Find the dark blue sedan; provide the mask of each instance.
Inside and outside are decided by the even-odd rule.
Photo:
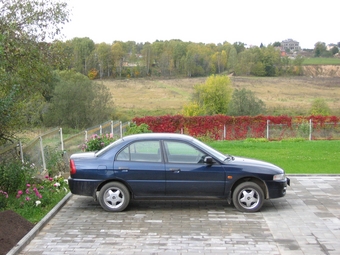
[[[284,197],[289,180],[282,169],[272,164],[261,161],[225,155],[217,151],[196,139],[187,135],[164,133],[149,133],[128,136],[121,138],[98,152],[90,152],[74,154],[70,157],[70,171],[69,186],[72,193],[77,195],[92,196],[98,201],[104,210],[116,212],[123,211],[128,205],[131,199],[224,199],[233,204],[239,211],[254,212],[260,210],[265,199]]]

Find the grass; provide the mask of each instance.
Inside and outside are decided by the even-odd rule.
[[[298,140],[274,142],[256,142],[255,140],[249,141],[246,140],[242,141],[217,141],[207,143],[212,147],[223,153],[262,160],[272,163],[281,167],[289,174],[340,174],[340,140],[324,141],[304,141]]]
[[[338,58],[306,58],[303,63],[303,65],[340,65],[340,59]]]

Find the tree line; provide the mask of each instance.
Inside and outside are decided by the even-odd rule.
[[[117,78],[133,78],[153,76],[160,77],[192,77],[207,76],[215,74],[232,73],[239,75],[272,76],[288,75],[300,75],[302,72],[302,67],[303,58],[299,56],[292,60],[287,56],[282,56],[280,47],[272,45],[258,47],[246,48],[245,43],[237,42],[232,44],[228,42],[217,44],[209,44],[189,42],[185,42],[178,40],[156,41],[152,43],[137,43],[133,41],[124,42],[115,40],[112,44],[104,43],[95,44],[90,38],[74,38],[65,42],[61,41],[55,41],[50,45],[54,56],[58,56],[63,62],[54,68],[62,70],[71,69],[75,70],[93,79],[98,78],[106,78],[110,77]]]

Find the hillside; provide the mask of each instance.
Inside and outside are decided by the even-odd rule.
[[[304,66],[304,74],[305,76],[314,77],[340,77],[340,66],[338,65],[307,65],[309,66]]]
[[[238,89],[246,88],[253,91],[260,99],[264,101],[269,111],[268,114],[306,114],[314,98],[322,98],[326,99],[334,114],[340,115],[340,76],[326,77],[314,75],[291,77],[239,77],[235,76],[231,77],[233,88]],[[106,80],[102,82],[109,88],[113,95],[115,106],[120,114],[129,116],[131,118],[138,116],[172,114],[180,113],[183,105],[189,102],[193,91],[193,85],[205,82],[206,78],[198,78],[170,79],[138,79],[116,80]],[[311,72],[314,69],[310,68]],[[326,72],[322,71],[323,75]],[[328,73],[335,73],[331,71]]]

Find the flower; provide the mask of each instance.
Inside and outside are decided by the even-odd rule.
[[[56,187],[59,187],[60,185],[61,184],[57,182],[53,185]]]
[[[6,197],[4,198],[8,198],[8,193],[2,190],[0,190],[0,194],[2,194]]]
[[[27,196],[25,200],[28,201],[30,201],[30,197]]]
[[[37,206],[41,204],[41,201],[38,200],[35,202],[36,206]]]
[[[28,184],[25,186],[29,187],[32,185]]]

